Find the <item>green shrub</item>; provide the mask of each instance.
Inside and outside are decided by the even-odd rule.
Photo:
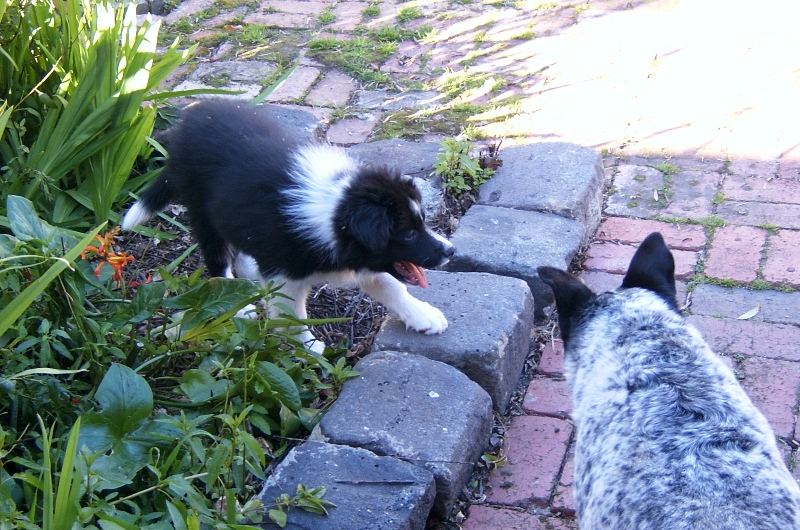
[[[127,191],[141,185],[151,174],[128,181],[137,160],[152,153],[153,145],[149,140],[156,114],[155,106],[146,103],[169,95],[153,93],[161,82],[188,57],[191,50],[179,51],[177,41],[161,53],[155,53],[160,22],[146,21],[137,29],[135,3],[119,4],[103,0],[0,0],[0,123],[0,205],[11,195],[18,195],[33,201],[37,211],[55,225],[84,229],[91,225],[107,220],[116,202],[127,197]]]
[[[71,528],[73,523],[82,528],[223,528],[258,523],[265,514],[281,521],[281,509],[269,511],[253,499],[268,466],[287,451],[294,438],[310,430],[320,419],[320,410],[355,372],[331,351],[328,358],[309,352],[289,330],[302,322],[288,315],[258,320],[231,318],[244,306],[274,292],[242,279],[201,279],[202,270],[184,277],[159,269],[161,280],[136,286],[135,291],[117,274],[131,259],[114,247],[114,232],[99,236],[100,227],[79,241],[73,235],[38,218],[30,200],[12,195],[7,205],[10,234],[0,234],[0,352],[0,528]],[[87,247],[92,237],[99,243]],[[315,499],[322,493],[312,488]]]

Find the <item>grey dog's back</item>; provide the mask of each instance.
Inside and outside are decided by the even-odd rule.
[[[784,465],[774,435],[763,415],[757,410],[739,384],[731,369],[710,350],[698,331],[675,310],[672,258],[659,236],[642,244],[621,289],[596,296],[576,278],[551,268],[540,269],[540,276],[553,287],[559,307],[559,322],[565,337],[566,375],[573,392],[575,408],[572,416],[577,426],[575,476],[576,507],[581,530],[786,529],[800,528],[800,489]]]

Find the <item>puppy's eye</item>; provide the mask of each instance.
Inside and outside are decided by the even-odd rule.
[[[412,241],[417,238],[418,234],[419,233],[415,230],[409,230],[403,235],[403,239],[406,241]]]

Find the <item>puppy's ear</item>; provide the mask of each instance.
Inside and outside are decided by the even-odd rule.
[[[674,276],[675,265],[673,256],[660,233],[654,231],[641,244],[632,258],[628,271],[622,283],[622,288],[632,288],[637,287],[647,289],[654,292],[663,298],[673,309],[677,310],[675,281]]]
[[[551,287],[554,293],[558,312],[559,325],[562,337],[565,341],[569,339],[573,329],[574,318],[580,315],[580,310],[590,303],[595,297],[594,293],[580,280],[574,276],[562,270],[547,266],[537,267],[537,273],[544,282]]]
[[[392,226],[391,218],[387,207],[373,202],[361,202],[351,213],[347,218],[346,225],[347,232],[360,244],[367,248],[370,252],[377,253],[386,248],[390,239]]]

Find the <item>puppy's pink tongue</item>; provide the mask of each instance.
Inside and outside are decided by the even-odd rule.
[[[409,284],[416,285],[422,288],[426,288],[428,286],[428,282],[424,270],[420,267],[408,261],[400,261],[398,262],[394,262],[394,267],[404,278]]]

